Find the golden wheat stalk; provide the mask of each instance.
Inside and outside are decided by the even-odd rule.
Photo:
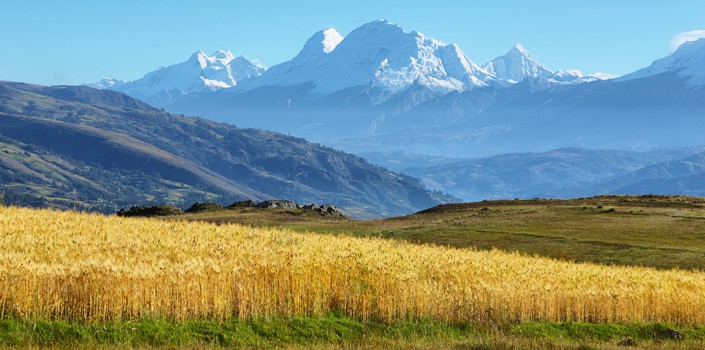
[[[703,324],[705,320],[705,274],[700,272],[580,264],[495,251],[478,251],[415,245],[384,240],[295,233],[286,230],[141,219],[5,207],[0,207],[0,317],[43,318],[86,321],[90,322],[155,316],[178,320],[208,318],[222,320],[234,318],[242,319],[275,316],[318,316],[337,310],[357,319],[390,322],[406,319],[431,318],[450,322],[503,323],[526,321],[666,322],[681,324]]]

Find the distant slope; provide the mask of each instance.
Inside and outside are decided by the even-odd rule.
[[[476,159],[428,167],[411,167],[401,171],[418,177],[430,187],[447,192],[466,200],[503,199],[544,197],[553,198],[571,198],[612,192],[619,187],[639,181],[645,177],[626,178],[614,184],[601,186],[602,183],[634,172],[638,174],[643,168],[657,163],[674,160],[689,154],[689,150],[642,152],[636,152],[605,150],[594,150],[575,148],[564,148],[548,152],[538,153],[522,153],[506,154],[493,157]],[[683,192],[662,192],[665,193],[680,194]]]
[[[582,145],[591,148],[605,148],[620,149],[640,146],[644,148],[666,148],[687,147],[702,144],[701,130],[705,127],[705,121],[702,117],[705,106],[705,87],[694,88],[688,85],[686,80],[672,71],[662,74],[626,81],[601,81],[543,91],[487,108],[482,117],[485,121],[507,126],[507,132],[497,136],[492,142],[496,144],[519,145],[535,148],[552,148]],[[468,120],[462,128],[477,126],[477,122]]]
[[[136,204],[160,200],[176,203],[197,198],[221,200],[286,198],[301,202],[331,203],[358,217],[390,216],[411,212],[453,199],[425,190],[416,180],[369,164],[361,158],[280,134],[256,130],[247,130],[201,119],[184,117],[162,112],[123,94],[84,87],[61,86],[47,87],[17,83],[1,82],[0,87],[0,134],[7,151],[0,166],[8,176],[19,168],[27,178],[2,183],[2,189],[16,196],[27,195],[38,197],[64,199],[67,192],[76,192],[76,198],[83,198],[90,192],[90,201],[76,199],[74,204],[91,210],[98,202],[102,210],[114,209],[129,202]],[[50,158],[71,165],[61,168],[73,176],[57,181],[45,177],[61,171],[36,166]],[[100,190],[116,183],[129,186],[120,190]],[[75,187],[76,182],[93,183],[90,191]],[[27,186],[30,177],[37,186]]]
[[[649,166],[634,172],[624,175],[600,185],[600,187],[610,189],[610,193],[639,194],[680,194],[694,196],[705,196],[705,153],[698,153],[685,158],[671,161],[663,162]]]

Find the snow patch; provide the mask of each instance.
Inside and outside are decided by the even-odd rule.
[[[323,31],[323,38],[322,42],[323,48],[323,52],[328,53],[332,52],[344,38],[333,28],[328,29]]]

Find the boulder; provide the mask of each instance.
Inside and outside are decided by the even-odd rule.
[[[342,212],[336,207],[331,205],[323,205],[319,207],[319,209],[320,213],[325,214],[326,214],[337,217],[339,216],[343,216]]]
[[[255,205],[256,208],[275,209],[275,208],[288,209],[297,209],[301,207],[294,202],[289,200],[266,200]]]
[[[308,205],[304,205],[300,208],[307,210],[317,210],[319,207],[314,203]]]

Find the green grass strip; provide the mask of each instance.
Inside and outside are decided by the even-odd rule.
[[[213,321],[201,320],[174,322],[161,319],[147,318],[134,321],[117,321],[92,324],[54,320],[32,320],[10,319],[0,320],[0,347],[69,347],[73,344],[92,344],[123,347],[195,347],[204,346],[246,348],[272,348],[287,347],[291,345],[305,347],[313,345],[407,344],[435,342],[442,344],[472,344],[479,345],[504,339],[521,339],[529,341],[548,341],[554,343],[584,343],[616,342],[626,338],[642,341],[670,341],[662,336],[667,329],[676,329],[684,334],[683,341],[702,344],[705,340],[705,327],[677,328],[662,324],[631,325],[566,322],[560,323],[529,323],[486,328],[430,321],[408,321],[389,325],[378,323],[362,323],[338,314],[331,314],[322,318],[299,317],[286,319],[279,318],[242,321]]]

